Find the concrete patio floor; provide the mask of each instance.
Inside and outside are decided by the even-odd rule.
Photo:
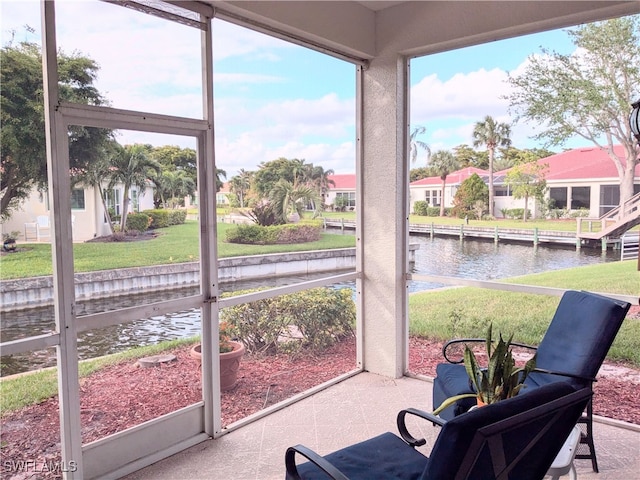
[[[286,408],[231,432],[216,440],[206,441],[125,477],[129,480],[144,480],[218,478],[243,480],[254,479],[264,480],[284,478],[284,454],[287,447],[300,443],[324,454],[387,431],[397,432],[395,421],[397,412],[407,406],[431,411],[431,382],[413,378],[391,379],[368,373],[361,373]],[[575,460],[579,480],[627,480],[640,479],[640,428],[630,429],[597,421],[593,428],[600,473],[592,473],[590,460]],[[439,431],[430,424],[410,417],[408,424],[414,436],[421,434],[427,439],[427,445],[420,448],[427,456]]]

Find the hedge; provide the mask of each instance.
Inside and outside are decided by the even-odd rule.
[[[226,322],[233,336],[244,344],[249,352],[258,353],[275,354],[280,352],[293,353],[305,348],[316,350],[325,349],[344,337],[352,334],[355,326],[356,312],[351,289],[345,288],[338,290],[326,287],[322,287],[224,308],[220,312],[221,321]],[[241,295],[257,291],[258,289],[241,291],[225,294],[222,297]]]
[[[149,228],[164,228],[173,225],[183,224],[186,219],[187,210],[179,209],[173,209],[169,210],[163,209],[153,209],[141,212],[151,217],[152,221]]]
[[[321,236],[321,228],[318,222],[311,223],[302,222],[298,224],[291,224],[268,226],[266,227],[253,224],[245,225],[240,225],[227,231],[226,238],[227,242],[232,243],[260,245],[285,244],[303,243],[315,241],[319,240]]]

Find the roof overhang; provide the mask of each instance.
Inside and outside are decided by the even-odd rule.
[[[381,55],[394,54],[417,56],[441,52],[487,42],[631,14],[640,13],[640,1],[380,1],[239,1],[211,0],[204,2],[214,7],[216,16],[257,30],[275,32],[280,36],[317,49],[358,61],[365,61]]]

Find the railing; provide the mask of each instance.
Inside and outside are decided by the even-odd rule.
[[[633,259],[638,258],[639,252],[640,239],[640,235],[634,232],[628,234],[621,237],[621,260],[629,260]]]
[[[577,236],[581,238],[587,238],[598,239],[615,233],[619,234],[640,223],[640,192],[632,197],[623,204],[609,211],[598,218],[591,218],[579,217],[577,220]],[[588,222],[588,232],[583,232],[583,223]]]

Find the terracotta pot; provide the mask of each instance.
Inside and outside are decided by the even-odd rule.
[[[230,343],[233,347],[233,351],[222,353],[220,353],[220,383],[222,392],[232,389],[235,385],[237,380],[237,375],[240,365],[242,356],[245,352],[245,348],[243,344],[239,342],[231,341]],[[201,365],[201,344],[196,344],[191,348],[190,353],[191,357],[197,360]]]

